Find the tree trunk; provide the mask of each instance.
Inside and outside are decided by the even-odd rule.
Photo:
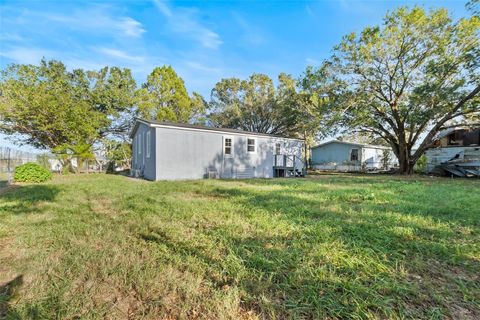
[[[411,156],[407,156],[405,157],[399,157],[399,169],[400,173],[405,175],[409,175],[414,173],[414,167],[417,160],[418,160]]]
[[[401,174],[408,175],[413,174],[413,169],[417,159],[414,158],[411,154],[411,150],[406,144],[402,144],[398,146],[398,150],[399,150],[397,157],[399,162],[399,170]]]
[[[308,160],[308,156],[307,151],[308,153],[307,139],[307,135],[305,130],[304,132],[304,170],[303,174],[306,175],[307,173],[308,167],[309,165]]]
[[[400,173],[406,175],[408,175],[413,174],[414,162],[411,160],[413,159],[406,159],[402,161],[399,160]]]
[[[77,157],[77,165],[76,172],[78,175],[81,171],[81,167],[83,164],[83,160],[79,157]]]

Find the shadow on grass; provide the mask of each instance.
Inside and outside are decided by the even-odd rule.
[[[49,185],[42,185],[16,185],[8,186],[6,190],[0,194],[0,213],[15,214],[24,214],[40,212],[40,210],[35,206],[37,203],[46,201],[49,202],[53,201],[56,197],[59,191],[58,187]]]
[[[13,279],[3,284],[0,284],[0,319],[6,319],[8,315],[9,317],[16,316],[13,312],[10,307],[9,301],[13,296],[15,292],[23,283],[23,275],[19,275]]]
[[[2,188],[6,188],[8,183],[8,181],[6,180],[0,180],[0,191]]]

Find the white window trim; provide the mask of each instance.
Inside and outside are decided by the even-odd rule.
[[[257,153],[257,147],[258,149],[257,142],[257,138],[253,137],[247,137],[247,152],[248,154],[252,154]],[[248,142],[249,138],[250,140],[254,140],[254,151],[249,151],[248,148],[249,144],[248,146]]]
[[[234,155],[234,140],[233,136],[223,136],[223,141],[222,139],[223,146],[222,144],[223,153],[224,157],[233,157]],[[225,140],[227,139],[231,139],[231,154],[226,154],[225,151],[226,146],[225,145]]]
[[[149,158],[150,158],[151,141],[151,132],[149,131],[147,131],[146,136],[146,157]]]
[[[132,142],[132,146],[133,160],[133,161],[136,166],[138,156],[137,155],[138,151],[136,150],[138,149],[137,142],[137,136],[135,135]]]

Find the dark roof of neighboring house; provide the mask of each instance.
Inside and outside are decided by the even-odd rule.
[[[211,127],[199,125],[186,124],[152,120],[147,120],[139,118],[135,118],[136,123],[130,135],[131,137],[135,132],[139,122],[142,122],[151,126],[170,127],[184,128],[191,129],[202,130],[218,132],[233,133],[249,135],[261,136],[281,138],[297,140],[303,141],[303,139],[282,136],[278,135],[262,133],[226,128],[221,128]]]
[[[329,141],[310,148],[313,149],[327,145],[333,143],[337,143],[350,145],[354,146],[370,148],[381,149],[391,149],[390,147],[378,145],[363,144],[351,142],[336,140],[331,140]]]

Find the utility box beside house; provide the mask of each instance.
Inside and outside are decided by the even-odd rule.
[[[304,163],[302,157],[303,140],[260,133],[250,132],[239,130],[162,122],[137,119],[131,134],[132,142],[132,176],[143,177],[149,180],[177,180],[215,178],[231,178],[235,179],[250,178],[293,177],[303,175],[304,169]]]
[[[366,170],[370,171],[377,170],[387,170],[397,165],[396,157],[392,152],[391,148],[383,146],[375,145],[361,144],[336,140],[333,140],[316,146],[311,149],[312,161],[313,168],[319,170],[325,170],[349,172],[358,172]]]

